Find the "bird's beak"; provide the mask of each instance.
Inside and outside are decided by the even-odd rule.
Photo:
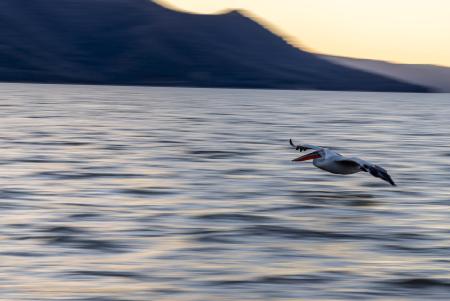
[[[310,153],[299,157],[291,161],[304,161],[314,159],[322,157],[321,156],[318,151],[317,151]]]

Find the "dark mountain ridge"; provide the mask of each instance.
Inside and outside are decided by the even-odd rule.
[[[147,0],[1,0],[0,8],[0,81],[15,82],[41,82],[64,83],[151,85],[174,86],[226,87],[343,90],[426,92],[427,88],[335,64],[292,46],[256,22],[236,11],[218,15],[199,15],[174,11]]]

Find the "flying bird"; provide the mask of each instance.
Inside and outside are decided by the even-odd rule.
[[[373,176],[381,179],[389,183],[393,186],[397,186],[396,185],[386,170],[379,166],[355,157],[346,157],[330,149],[307,144],[295,145],[290,138],[290,145],[297,150],[301,152],[310,150],[314,151],[292,160],[297,162],[309,160],[313,159],[313,165],[316,167],[334,174],[352,174],[360,172],[368,172]]]

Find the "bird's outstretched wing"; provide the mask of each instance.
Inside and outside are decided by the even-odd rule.
[[[375,177],[380,178],[385,181],[386,181],[392,185],[392,186],[396,186],[395,182],[392,179],[385,169],[377,165],[372,164],[372,165],[365,166],[363,167],[367,170],[361,169],[364,171],[368,171],[371,175]]]
[[[300,152],[312,149],[313,150],[319,150],[323,149],[321,147],[308,144],[295,145],[292,140],[291,138],[289,141],[291,146],[297,150],[301,151]]]
[[[356,164],[359,165],[360,170],[365,172],[369,172],[372,176],[379,178],[387,182],[393,186],[396,186],[395,182],[393,181],[391,177],[385,169],[379,166],[358,158],[345,158],[345,157],[339,160],[339,164],[343,164],[355,166]]]

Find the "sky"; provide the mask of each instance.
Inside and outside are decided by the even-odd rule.
[[[450,66],[450,0],[160,0],[157,2],[182,10],[198,13],[217,13],[229,9],[245,9],[250,14],[271,25],[274,31],[283,35],[292,43],[305,49],[318,53],[359,58],[368,58],[403,63],[432,64]]]

